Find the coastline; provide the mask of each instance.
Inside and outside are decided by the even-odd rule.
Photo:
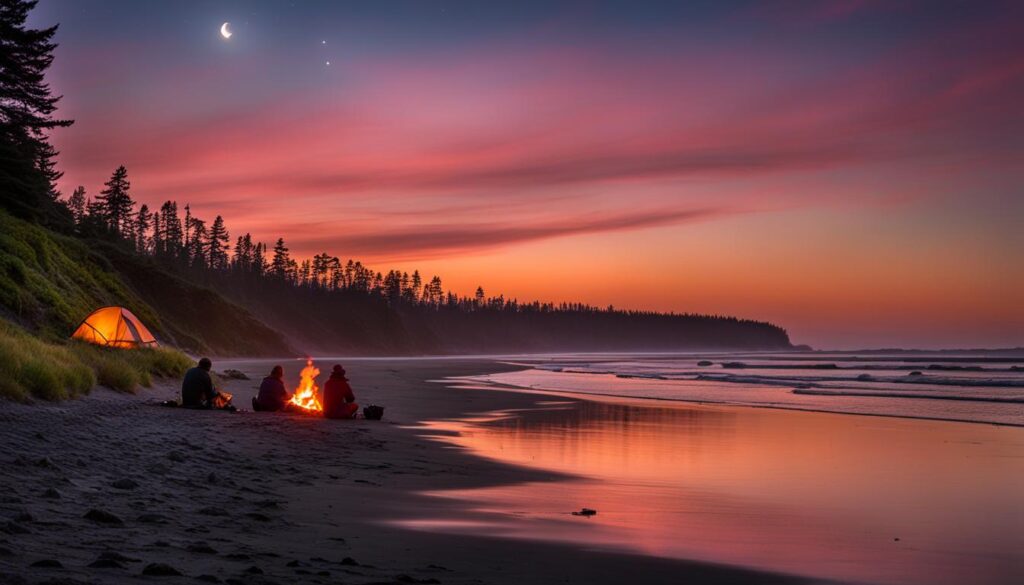
[[[460,391],[427,380],[518,369],[489,360],[451,358],[436,360],[346,360],[359,402],[386,405],[385,421],[334,421],[279,414],[200,412],[158,407],[156,403],[177,394],[177,380],[165,380],[133,397],[99,389],[84,399],[58,404],[0,404],[0,434],[9,448],[0,478],[7,488],[0,505],[4,529],[0,537],[0,576],[13,583],[33,583],[58,578],[97,583],[149,581],[143,570],[157,563],[185,575],[224,582],[267,583],[291,580],[306,583],[352,582],[489,583],[624,582],[642,573],[649,583],[677,583],[682,577],[696,583],[793,583],[805,579],[726,566],[536,542],[413,531],[386,524],[382,519],[438,512],[459,513],[457,504],[421,495],[428,490],[482,487],[554,479],[554,474],[494,462],[422,437],[419,421],[470,416],[475,413],[531,407],[536,397],[501,391]],[[214,369],[239,368],[253,379],[226,381],[225,388],[244,406],[271,360],[219,360]],[[288,373],[297,369],[284,360]]]

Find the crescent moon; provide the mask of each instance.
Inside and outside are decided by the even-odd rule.
[[[229,28],[229,23],[225,21],[220,28],[220,33],[223,38],[228,39],[233,35]]]

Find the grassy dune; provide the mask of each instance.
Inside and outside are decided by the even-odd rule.
[[[193,362],[189,357],[177,350],[164,348],[134,350],[106,349],[78,342],[54,343],[43,341],[14,325],[0,320],[0,396],[17,401],[25,401],[31,398],[54,400],[70,398],[85,394],[96,384],[125,392],[135,392],[138,388],[151,386],[153,376],[180,376]]]

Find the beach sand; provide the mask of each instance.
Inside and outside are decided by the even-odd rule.
[[[254,583],[604,583],[640,582],[651,583],[789,583],[796,578],[719,566],[600,551],[557,544],[409,530],[379,520],[459,515],[457,502],[418,495],[427,490],[475,488],[545,479],[543,472],[493,462],[422,436],[415,423],[501,409],[530,407],[539,399],[536,395],[456,389],[429,380],[499,371],[512,367],[477,359],[394,359],[345,362],[360,402],[386,405],[385,421],[333,421],[288,414],[203,412],[157,406],[158,401],[177,396],[178,381],[164,380],[134,396],[98,389],[84,399],[54,404],[0,403],[0,437],[4,446],[0,473],[0,583],[125,583],[155,580]],[[227,380],[224,387],[245,407],[272,360],[215,361],[215,372],[236,367],[252,380]],[[299,371],[300,362],[284,362],[288,374]],[[160,577],[153,573],[180,573],[183,577]]]

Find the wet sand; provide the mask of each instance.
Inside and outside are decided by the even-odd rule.
[[[480,488],[434,491],[430,496],[450,499],[477,513],[476,522],[468,523],[459,515],[397,521],[400,525],[419,530],[468,534],[495,534],[669,558],[692,559],[850,582],[913,585],[1003,584],[1024,582],[1024,427],[831,413],[591,395],[585,397],[534,390],[540,401],[527,412],[498,411],[470,420],[428,422],[444,441],[489,459],[535,470],[571,474],[566,478]],[[583,523],[565,513],[584,505],[600,512]]]
[[[201,412],[161,407],[155,403],[177,395],[177,381],[163,381],[133,397],[98,389],[85,399],[58,404],[0,404],[0,487],[0,583],[130,583],[134,582],[325,583],[791,583],[798,578],[703,563],[664,559],[579,546],[466,534],[425,532],[395,525],[393,519],[452,517],[471,524],[479,519],[456,501],[422,495],[428,491],[488,488],[556,478],[554,473],[494,461],[422,436],[418,421],[458,418],[475,413],[537,406],[537,395],[452,388],[428,380],[501,371],[510,367],[475,359],[410,360],[346,360],[346,366],[360,402],[386,405],[385,421],[331,421],[287,414]],[[215,371],[238,368],[253,379],[226,381],[225,388],[245,407],[272,360],[215,361]],[[289,378],[296,376],[300,363],[285,362]]]

